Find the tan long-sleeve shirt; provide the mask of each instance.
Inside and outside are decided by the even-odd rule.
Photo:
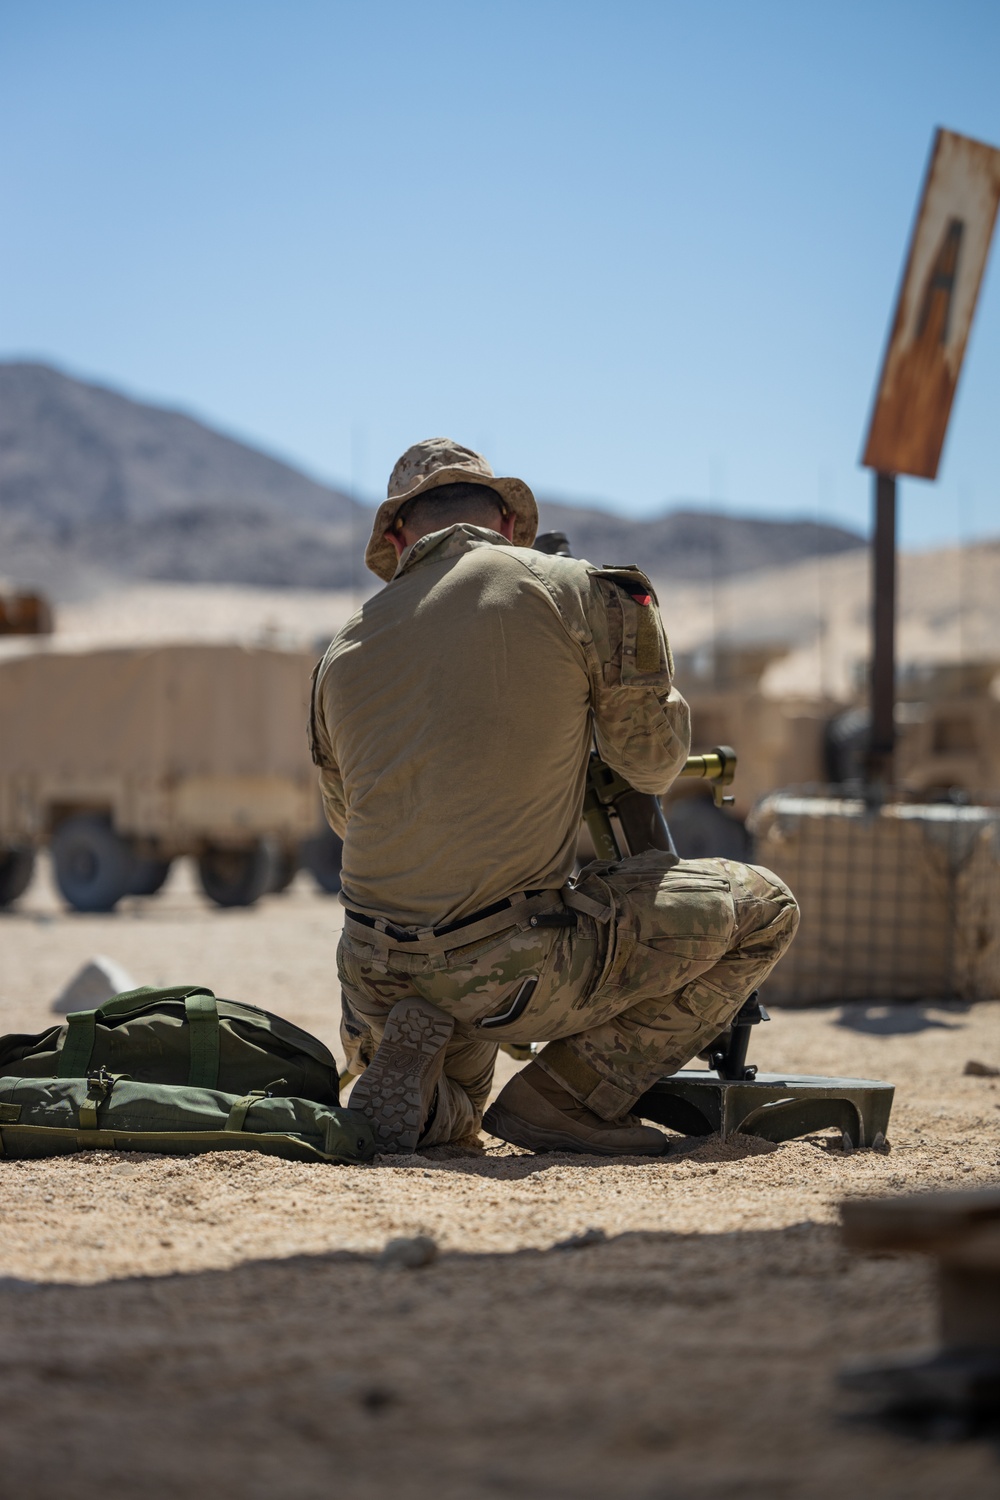
[[[453,922],[516,891],[560,887],[572,872],[592,736],[603,759],[642,792],[664,792],[684,763],[690,743],[689,707],[671,683],[672,663],[651,586],[637,568],[607,568],[510,545],[491,530],[463,524],[421,538],[403,554],[393,580],[359,610],[334,639],[316,672],[310,735],[327,818],[344,840],[342,899],[349,908],[402,925],[425,926]]]

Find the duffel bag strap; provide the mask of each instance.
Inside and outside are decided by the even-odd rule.
[[[99,1008],[71,1013],[67,1017],[67,1032],[59,1056],[56,1076],[63,1078],[86,1077],[90,1069],[96,1034],[96,1019],[141,1009],[156,1000],[183,1000],[188,1021],[192,1024],[190,1085],[217,1087],[219,1064],[218,1011],[214,993],[202,986],[178,986],[161,990],[145,987],[117,995]]]
[[[158,989],[150,986],[144,986],[114,996],[100,1007],[100,1015],[113,1016],[141,1009],[160,1001],[186,1001],[189,996],[198,995],[212,996],[213,992],[205,987],[196,985],[182,985]]]
[[[67,1031],[58,1059],[57,1076],[61,1078],[81,1078],[86,1076],[90,1068],[96,1033],[96,1021],[99,1011],[95,1009],[71,1013],[67,1017]]]
[[[98,1069],[87,1076],[87,1096],[81,1102],[79,1109],[79,1130],[84,1131],[98,1131],[98,1106],[109,1098],[117,1082],[129,1075],[122,1074],[111,1074],[103,1065]]]
[[[220,1061],[220,1040],[218,1006],[214,995],[204,990],[186,994],[184,999],[186,1018],[189,1026],[190,1044],[190,1064],[188,1086],[215,1089],[218,1085]]]
[[[259,1090],[248,1093],[234,1102],[224,1126],[224,1130],[230,1132],[239,1132],[243,1130],[247,1114],[252,1107],[263,1098],[268,1097],[267,1091]]]

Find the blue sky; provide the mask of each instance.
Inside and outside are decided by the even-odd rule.
[[[635,514],[690,500],[756,514],[826,516],[867,527],[870,480],[856,463],[912,214],[935,124],[1000,144],[1000,5],[991,0],[683,4],[554,0],[402,3],[398,0],[168,0],[4,0],[0,7],[0,183],[5,225],[0,241],[0,357],[34,357],[195,414],[373,499],[400,450],[419,437],[445,433],[485,450],[497,471],[522,475],[541,492],[591,500]],[[938,483],[903,482],[901,535],[908,546],[1000,531],[1000,274],[994,247]]]

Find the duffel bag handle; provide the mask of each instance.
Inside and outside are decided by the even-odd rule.
[[[59,1057],[57,1077],[85,1077],[90,1070],[98,1018],[126,1013],[144,1008],[153,1000],[183,1000],[190,1033],[191,1055],[188,1086],[215,1088],[218,1083],[220,1052],[218,1007],[214,993],[203,986],[177,986],[165,989],[144,987],[117,995],[100,1007],[92,1010],[75,1012],[67,1016],[67,1032]]]
[[[213,992],[203,990],[187,994],[184,1000],[190,1038],[190,1064],[188,1086],[214,1089],[218,1087],[220,1060],[220,1034],[217,1002]]]
[[[186,1000],[190,996],[199,995],[214,996],[212,991],[206,987],[198,985],[181,985],[158,989],[151,986],[143,986],[131,991],[123,992],[116,995],[99,1007],[95,1013],[104,1016],[117,1015],[142,1008],[153,1000]]]

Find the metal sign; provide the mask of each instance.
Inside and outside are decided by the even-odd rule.
[[[862,464],[885,474],[906,474],[935,479],[1000,200],[1000,149],[939,128],[935,138],[870,423]]]

